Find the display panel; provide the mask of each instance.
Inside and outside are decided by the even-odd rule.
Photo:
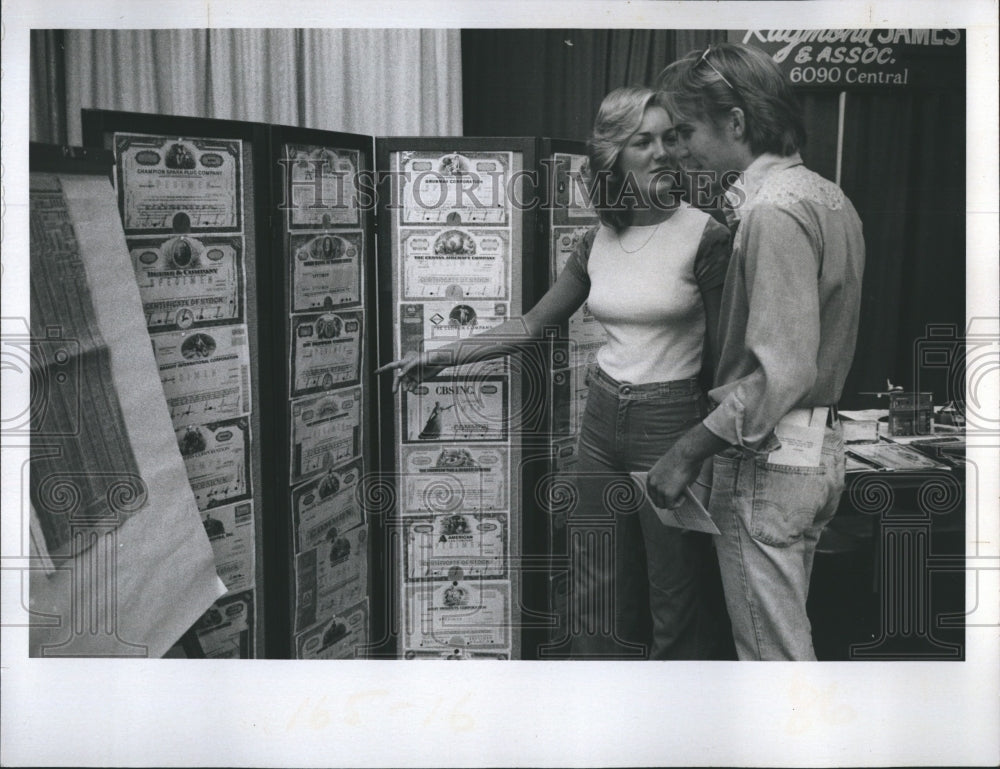
[[[373,212],[361,194],[372,168],[370,138],[281,127],[273,132],[272,165],[279,172],[274,182],[274,198],[289,203],[278,211],[281,224],[274,250],[282,267],[278,282],[283,285],[282,313],[288,361],[284,395],[287,406],[284,426],[287,484],[282,508],[288,511],[285,549],[291,572],[287,593],[290,655],[302,659],[365,658],[370,635],[369,622],[371,531],[380,532],[380,525],[370,526],[359,498],[370,467],[371,411],[367,387],[373,365],[370,324],[375,323],[369,296],[375,280],[365,271],[373,236]]]
[[[86,140],[113,150],[116,164],[114,179],[126,240],[165,397],[190,484],[215,553],[217,570],[229,591],[205,616],[196,631],[207,656],[262,657],[265,615],[262,604],[262,514],[267,508],[261,476],[262,437],[259,321],[268,299],[257,292],[259,204],[264,203],[268,169],[263,167],[264,135],[261,128],[247,123],[85,110],[83,115]]]
[[[266,626],[267,656],[359,657],[368,641],[371,531],[381,537],[381,521],[368,523],[360,497],[373,450],[372,408],[367,399],[374,344],[373,295],[374,202],[369,193],[373,168],[371,137],[243,122],[86,110],[83,119],[87,142],[111,150],[116,160],[114,181],[133,271],[176,437],[230,603],[204,619],[196,635],[212,648],[207,656],[262,656]],[[343,563],[334,568],[320,549],[350,540],[351,589],[343,588]],[[335,643],[304,643],[322,628],[326,638],[337,636]],[[311,601],[312,614],[299,607]]]
[[[392,398],[383,395],[382,411],[394,414],[393,449],[382,451],[383,465],[391,466],[396,498],[393,529],[400,536],[394,572],[399,636],[395,653],[405,659],[519,658],[520,654],[519,611],[520,572],[514,566],[520,554],[522,433],[519,422],[523,384],[520,363],[501,359],[449,368]],[[526,283],[521,264],[534,250],[533,214],[520,205],[522,171],[534,167],[534,142],[525,140],[380,140],[379,159],[397,188],[384,194],[398,197],[399,205],[386,204],[380,264],[392,274],[391,327],[382,334],[393,350],[383,361],[460,343],[522,314]]]
[[[131,259],[169,410],[199,508],[238,621],[207,621],[201,632],[232,652],[259,654],[264,620],[269,622],[268,656],[367,657],[373,647],[406,658],[404,612],[429,612],[434,594],[410,589],[427,580],[487,580],[489,589],[479,593],[481,608],[499,628],[468,631],[470,645],[492,632],[489,655],[519,659],[520,569],[524,453],[523,402],[547,395],[548,380],[511,358],[443,371],[427,388],[376,407],[371,386],[376,335],[387,332],[393,357],[463,341],[520,316],[540,286],[534,253],[556,247],[539,239],[524,172],[538,169],[536,140],[397,140],[380,169],[401,182],[395,202],[380,223],[380,240],[387,252],[381,284],[374,276],[374,172],[370,138],[286,127],[94,112],[100,140],[121,158],[116,178]],[[372,494],[373,473],[392,476],[399,497],[389,516]],[[439,633],[420,638],[410,651],[433,655],[455,652]],[[351,541],[350,581],[331,563],[333,545]],[[391,461],[372,462],[378,440],[392,442]],[[561,235],[578,239],[584,223],[577,217]],[[372,553],[391,565],[391,574],[371,570]],[[274,228],[258,233],[265,212]],[[260,409],[261,397],[284,408]],[[262,527],[267,529],[267,558],[263,554]]]

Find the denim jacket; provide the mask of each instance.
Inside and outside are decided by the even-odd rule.
[[[778,445],[772,431],[779,420],[793,408],[837,404],[853,358],[858,327],[865,252],[861,222],[852,204],[837,186],[804,167],[798,153],[789,157],[762,154],[746,169],[741,187],[728,196],[734,205],[726,211],[735,237],[724,289],[720,321],[721,351],[714,388],[708,393],[716,406],[703,423],[713,433],[733,445],[756,451],[770,451]]]

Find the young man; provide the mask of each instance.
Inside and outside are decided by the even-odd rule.
[[[806,605],[812,562],[820,532],[835,512],[844,486],[843,442],[836,407],[855,351],[864,257],[862,226],[855,209],[839,188],[804,167],[798,151],[806,136],[796,97],[775,64],[762,51],[735,44],[718,44],[669,66],[659,78],[677,130],[678,158],[687,169],[711,172],[717,181],[738,180],[726,189],[727,213],[734,239],[720,316],[721,355],[711,396],[715,409],[661,458],[648,475],[649,493],[658,505],[677,505],[685,486],[696,478],[704,460],[713,457],[713,484],[709,510],[721,532],[716,544],[737,651],[741,659],[815,660]]]

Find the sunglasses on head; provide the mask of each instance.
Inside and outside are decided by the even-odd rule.
[[[712,63],[708,58],[708,56],[712,49],[711,45],[709,45],[702,54],[700,58],[697,66],[703,62],[707,64],[731,90],[736,91],[732,84],[728,80]]]

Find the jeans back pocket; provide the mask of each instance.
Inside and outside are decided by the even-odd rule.
[[[828,494],[828,483],[825,467],[805,467],[771,464],[758,457],[752,461],[754,475],[753,494],[749,529],[752,537],[765,544],[777,547],[787,547],[799,541],[813,524],[817,513],[823,507]]]

